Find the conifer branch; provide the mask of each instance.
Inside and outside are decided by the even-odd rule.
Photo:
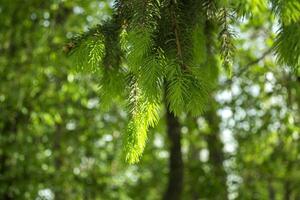
[[[217,12],[217,8],[215,0],[203,0],[202,4],[203,8],[204,11],[205,9],[206,13],[205,12],[206,16],[206,17],[208,20],[213,19],[216,17]]]
[[[88,57],[86,65],[96,67],[99,63],[103,69],[101,73],[101,88],[108,100],[113,99],[125,85],[129,85],[126,91],[129,96],[130,112],[130,120],[127,131],[124,135],[124,150],[127,162],[132,163],[138,162],[146,144],[148,130],[157,123],[159,116],[159,109],[161,101],[162,87],[164,79],[167,87],[166,96],[170,110],[177,116],[184,112],[188,112],[198,116],[203,111],[215,84],[218,75],[217,56],[221,57],[224,66],[230,73],[234,52],[234,36],[231,26],[234,11],[227,5],[222,8],[217,7],[219,1],[211,0],[135,0],[117,0],[115,13],[112,20],[99,26],[85,34],[72,44],[68,45],[72,48],[77,45],[83,47],[82,54]],[[215,53],[216,41],[218,34],[220,54]],[[121,81],[123,77],[129,76],[133,79]],[[90,45],[79,45],[87,43]],[[124,68],[120,65],[124,63]],[[219,30],[215,29],[219,26]]]
[[[159,1],[149,0],[138,1],[138,0],[133,2],[133,3],[137,9],[133,11],[128,28],[126,60],[128,65],[130,75],[132,76],[132,80],[130,82],[130,111],[131,117],[124,140],[125,142],[124,147],[125,159],[127,162],[132,164],[138,162],[143,152],[146,142],[148,129],[157,123],[159,110],[161,89],[161,82],[163,71],[159,62],[158,53],[158,49],[155,48],[153,39],[157,24],[156,20],[160,17],[159,8]]]
[[[221,58],[223,62],[223,65],[226,70],[229,74],[230,77],[231,75],[233,58],[234,56],[235,47],[233,42],[234,34],[230,28],[229,25],[229,19],[230,21],[233,17],[234,16],[230,16],[230,14],[227,8],[226,9],[225,7],[220,9],[218,19],[221,25],[221,30],[219,34],[220,44]]]

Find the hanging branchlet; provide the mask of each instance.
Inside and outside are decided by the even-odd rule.
[[[123,21],[122,21],[120,12],[115,12],[117,13],[113,15],[112,19],[103,23],[101,31],[104,37],[105,53],[102,63],[103,67],[103,73],[100,79],[100,92],[99,90],[100,95],[102,108],[109,109],[124,93],[123,86],[125,83],[125,74],[124,69],[122,66],[122,61],[124,56],[121,47],[120,38],[120,34],[122,30],[122,25]]]
[[[149,127],[154,127],[159,119],[159,113],[160,103],[153,101],[149,101],[140,88],[136,78],[132,75],[129,75],[130,92],[129,101],[129,108],[131,115],[130,121],[126,132],[123,139],[124,145],[123,144],[124,149],[125,159],[128,163],[133,164],[139,161],[145,147],[147,139],[147,134]]]
[[[251,20],[255,18],[252,17],[262,17],[261,13],[266,14],[267,11],[268,13],[269,7],[269,2],[265,0],[235,0],[231,2],[232,7],[236,8],[235,9],[235,14],[240,17],[242,18],[246,18]]]
[[[202,5],[203,9],[205,12],[206,18],[209,20],[215,19],[217,14],[217,6],[215,0],[202,0]]]
[[[286,26],[281,26],[281,28],[277,31],[279,32],[275,40],[275,42],[273,48],[277,56],[277,59],[279,63],[288,65],[289,66],[296,72],[300,67],[300,22],[298,23],[293,23]]]
[[[284,1],[280,0],[271,0],[272,4],[273,10],[276,16],[278,16],[278,21],[282,24],[278,31],[273,48],[278,60],[281,64],[285,64],[292,68],[296,73],[300,73],[298,71],[300,68],[300,9],[300,2],[297,0],[288,0]]]
[[[166,23],[169,27],[169,29],[166,29],[167,33],[162,33],[168,36],[167,40],[163,43],[167,44],[165,50],[168,55],[168,59],[166,67],[166,72],[167,88],[166,92],[167,100],[169,108],[175,115],[179,115],[184,109],[184,105],[185,99],[188,95],[188,88],[187,81],[188,83],[187,70],[187,65],[184,60],[183,39],[183,33],[181,32],[179,23],[180,19],[178,4],[177,0],[170,0],[166,6],[168,14],[166,18]]]
[[[220,54],[223,64],[223,66],[230,77],[231,77],[232,71],[232,67],[234,56],[235,48],[234,43],[234,39],[235,35],[231,27],[230,26],[231,21],[233,21],[234,15],[228,8],[222,7],[219,11],[217,17],[219,23],[220,29],[219,35],[220,47]]]
[[[75,62],[77,70],[82,71],[90,72],[94,73],[99,72],[101,73],[102,69],[100,66],[104,56],[105,52],[105,47],[104,42],[105,38],[101,32],[101,26],[99,25],[82,34],[77,36],[72,39],[64,48],[64,50],[67,54],[72,56],[75,60]]]
[[[143,1],[132,1],[136,9],[133,13],[129,27],[128,26],[127,43],[128,49],[126,57],[127,57],[127,63],[129,68],[137,78],[137,82],[138,81],[142,89],[150,99],[157,100],[160,98],[161,82],[163,74],[163,71],[159,63],[158,51],[159,49],[154,46],[154,42],[153,40],[155,32],[157,28],[157,21],[160,17],[160,1],[152,0],[145,0]]]
[[[203,5],[210,6],[202,1],[187,1],[183,2],[179,1],[170,1],[168,7],[170,26],[173,28],[169,30],[172,37],[167,38],[166,42],[167,44],[166,51],[170,55],[167,67],[167,101],[169,105],[169,109],[177,116],[184,112],[188,112],[194,115],[198,115],[203,112],[205,105],[208,101],[208,92],[212,89],[210,82],[215,82],[210,80],[210,69],[218,66],[209,66],[207,60],[206,37],[204,33],[205,29],[206,10],[204,9]],[[176,53],[171,53],[175,51]]]
[[[198,10],[197,14],[196,23],[192,24],[192,39],[190,43],[192,46],[192,53],[191,73],[194,78],[191,82],[190,91],[191,100],[189,101],[187,105],[189,112],[193,115],[198,115],[204,112],[204,110],[209,102],[210,93],[214,88],[217,81],[219,65],[216,61],[216,57],[217,53],[215,52],[216,48],[216,31],[214,23],[216,19],[215,18],[215,12],[216,6],[215,1],[211,0],[204,0],[201,7],[202,9],[200,13]]]
[[[147,134],[149,127],[153,126],[158,122],[159,108],[162,89],[162,82],[164,74],[164,71],[160,63],[159,49],[154,46],[153,38],[156,30],[157,22],[160,16],[160,1],[152,0],[146,0],[142,1],[132,1],[132,4],[135,9],[132,12],[127,32],[127,50],[126,55],[128,68],[132,74],[133,85],[130,89],[130,106],[131,120],[128,126],[125,142],[124,144],[125,160],[130,163],[137,163],[144,149],[147,137]]]
[[[80,35],[73,38],[72,41],[73,46],[68,53],[76,60],[77,69],[86,71],[96,73],[100,80],[99,85],[100,90],[99,90],[101,105],[102,108],[107,109],[117,100],[123,95],[124,75],[124,70],[121,65],[123,54],[120,43],[120,35],[122,24],[121,13],[117,11],[112,17],[112,18]]]
[[[219,64],[217,61],[216,43],[217,35],[216,25],[214,23],[216,19],[209,14],[208,7],[203,7],[203,14],[201,17],[202,20],[201,23],[197,24],[193,32],[193,40],[192,44],[197,46],[193,47],[195,52],[192,59],[196,59],[194,62],[199,64],[194,64],[192,68],[192,73],[195,78],[196,76],[196,81],[191,82],[195,84],[191,87],[191,99],[188,104],[190,111],[192,115],[198,115],[199,113],[203,113],[210,101],[209,101],[211,97],[210,93],[215,89],[218,77],[219,71]],[[202,50],[196,48],[200,46]],[[205,39],[199,39],[203,37]],[[199,105],[201,106],[194,106]],[[205,76],[202,75],[205,74]]]
[[[289,25],[289,24],[298,22],[300,19],[300,1],[298,0],[271,0],[272,9],[274,13],[278,16],[279,16],[279,21],[284,25]]]

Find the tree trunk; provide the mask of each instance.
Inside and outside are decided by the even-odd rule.
[[[63,194],[62,190],[59,186],[61,178],[62,157],[61,154],[61,143],[62,131],[62,127],[61,125],[57,125],[54,133],[53,144],[54,159],[55,177],[55,183],[56,183],[53,189],[54,195],[56,200],[62,200],[63,198]]]
[[[181,142],[180,125],[177,117],[176,117],[171,113],[168,110],[166,115],[167,125],[167,132],[169,140],[170,147],[169,169],[168,184],[167,189],[164,195],[164,200],[177,200],[181,199],[181,196],[183,188],[183,165],[181,147]]]
[[[290,183],[289,181],[286,181],[284,187],[284,200],[290,200],[291,199],[290,196],[291,192]]]
[[[273,184],[271,180],[269,180],[268,183],[268,188],[269,200],[275,200],[276,198],[276,193],[274,189]]]

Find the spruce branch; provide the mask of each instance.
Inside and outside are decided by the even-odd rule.
[[[144,149],[146,142],[148,129],[156,124],[159,118],[158,112],[159,113],[162,79],[164,71],[160,63],[159,53],[159,49],[154,46],[154,34],[156,30],[157,22],[160,16],[159,7],[160,6],[159,1],[149,0],[141,1],[135,1],[131,2],[135,5],[136,10],[133,11],[127,31],[126,40],[126,59],[128,66],[129,72],[132,76],[130,92],[130,109],[131,117],[124,140],[125,142],[124,147],[125,159],[127,162],[132,164],[138,162]]]
[[[133,75],[131,79],[130,87],[130,107],[131,119],[128,125],[127,130],[124,136],[124,146],[123,144],[124,149],[125,159],[128,163],[133,164],[138,162],[144,150],[146,144],[147,138],[147,133],[150,127],[152,127],[156,125],[159,119],[159,112],[160,106],[159,102],[153,101],[147,98],[141,89],[137,80]]]
[[[233,14],[231,14],[227,8],[224,7],[219,10],[218,16],[218,20],[220,24],[221,30],[219,34],[220,46],[220,50],[221,58],[223,62],[223,66],[226,70],[229,76],[231,76],[232,70],[232,64],[234,56],[235,49],[234,42],[234,33],[230,27],[229,22],[229,21],[233,19]]]
[[[203,9],[205,12],[206,18],[209,20],[216,18],[217,13],[218,9],[217,11],[217,6],[215,0],[203,0],[202,4],[203,8]]]

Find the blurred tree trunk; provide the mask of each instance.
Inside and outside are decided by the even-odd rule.
[[[61,175],[62,174],[63,158],[62,152],[63,150],[61,146],[62,146],[62,138],[64,130],[63,129],[63,124],[56,124],[56,128],[54,134],[53,146],[54,156],[54,161],[55,173],[56,177],[55,178],[55,183],[57,180],[57,183],[61,183],[62,178]],[[63,25],[63,23],[67,20],[68,16],[72,13],[72,8],[67,6],[65,3],[60,3],[58,9],[55,13],[52,20],[53,27],[59,28],[58,27]],[[61,200],[66,198],[65,195],[64,191],[60,188],[56,186],[54,186],[54,195],[56,200]],[[53,45],[52,38],[49,38],[49,45]]]
[[[5,124],[4,122],[4,126],[2,130],[0,130],[1,132],[4,136],[1,141],[1,148],[3,148],[0,155],[0,174],[1,182],[0,186],[3,187],[1,192],[0,199],[9,200],[10,200],[14,199],[10,187],[12,187],[14,183],[14,179],[5,176],[10,173],[10,171],[14,169],[14,166],[9,165],[10,157],[9,158],[10,153],[9,150],[5,150],[7,149],[15,144],[17,132],[17,115],[12,121],[8,120]],[[11,138],[7,137],[11,134]]]
[[[201,196],[202,191],[199,186],[199,178],[202,174],[201,175],[202,169],[202,163],[199,158],[199,153],[202,149],[194,143],[195,139],[196,138],[200,140],[203,138],[199,137],[199,132],[197,132],[197,137],[195,137],[191,136],[189,139],[188,160],[187,160],[185,168],[187,172],[185,180],[186,183],[188,183],[186,192],[188,193],[191,200],[196,200],[200,199],[200,194]],[[195,123],[196,127],[194,128],[197,129],[197,125],[196,120],[195,118],[191,118]],[[188,134],[192,135],[194,133],[190,132]]]
[[[61,125],[57,125],[54,133],[53,144],[54,159],[55,175],[55,182],[59,183],[62,177],[61,176],[62,159],[61,152],[61,143],[62,131],[62,127]],[[63,199],[63,195],[60,187],[59,189],[55,184],[53,189],[54,195],[56,200],[61,200]]]
[[[291,194],[292,190],[291,192],[291,186],[290,181],[285,181],[284,184],[284,200],[291,200]]]
[[[215,186],[217,190],[215,194],[216,194],[216,198],[227,199],[228,197],[226,180],[227,176],[223,164],[225,158],[223,150],[224,145],[223,144],[220,137],[220,118],[217,114],[217,110],[215,106],[216,102],[214,102],[208,109],[204,116],[208,124],[210,130],[206,137],[209,153],[209,160],[208,162],[210,163],[212,172],[215,179]]]
[[[269,200],[275,200],[276,198],[276,193],[274,189],[272,180],[268,180],[268,190]]]
[[[289,112],[293,113],[294,109],[293,108],[294,101],[299,107],[299,101],[297,101],[297,79],[294,80],[293,74],[289,72],[285,75],[285,77],[284,84],[283,84],[287,91],[287,97],[286,99],[289,111]],[[287,178],[286,179],[283,183],[284,193],[284,200],[291,200],[292,195],[293,191],[292,185],[293,183],[289,176],[291,175],[289,174],[293,171],[294,165],[292,161],[288,160],[287,162],[286,169],[286,174]],[[288,134],[293,134],[289,131],[288,129]],[[295,91],[295,92],[293,91],[294,89]]]
[[[169,151],[170,155],[169,162],[169,172],[167,189],[164,195],[164,200],[177,200],[181,199],[181,196],[183,188],[183,164],[181,148],[181,143],[180,124],[177,117],[176,117],[171,113],[168,110],[166,115],[167,127],[167,132],[169,140],[169,146],[170,150]]]

